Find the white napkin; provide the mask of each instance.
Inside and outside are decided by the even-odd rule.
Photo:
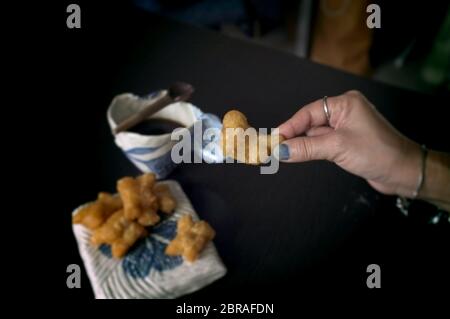
[[[112,259],[109,246],[103,245],[98,248],[91,245],[90,240],[91,231],[79,224],[74,224],[73,229],[78,245],[80,254],[82,258],[96,298],[104,299],[167,298],[175,298],[196,291],[218,279],[226,274],[226,269],[220,259],[213,243],[209,243],[196,261],[192,263],[186,262],[180,256],[173,257],[165,255],[164,251],[167,244],[176,234],[176,221],[183,215],[188,214],[192,215],[194,220],[199,220],[189,200],[177,182],[168,180],[160,183],[167,184],[177,201],[176,211],[170,217],[162,218],[161,222],[150,230],[150,236],[140,241],[131,249],[122,260]],[[72,213],[78,213],[79,208]]]

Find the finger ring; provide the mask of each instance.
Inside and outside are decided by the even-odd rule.
[[[330,125],[330,113],[327,102],[327,96],[324,96],[323,99],[323,106],[325,114],[327,119],[328,125]]]

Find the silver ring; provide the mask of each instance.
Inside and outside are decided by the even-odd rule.
[[[328,125],[330,125],[330,113],[327,102],[327,96],[324,96],[323,99],[323,106],[325,114],[327,119]]]

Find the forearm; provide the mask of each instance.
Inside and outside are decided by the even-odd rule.
[[[424,183],[419,193],[419,198],[427,201],[445,210],[450,212],[450,154],[443,153],[430,150],[427,157],[426,161],[424,179]]]

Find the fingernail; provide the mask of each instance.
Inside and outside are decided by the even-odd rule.
[[[279,159],[282,160],[288,160],[290,156],[289,152],[289,148],[288,145],[284,144],[280,144],[279,147]]]

